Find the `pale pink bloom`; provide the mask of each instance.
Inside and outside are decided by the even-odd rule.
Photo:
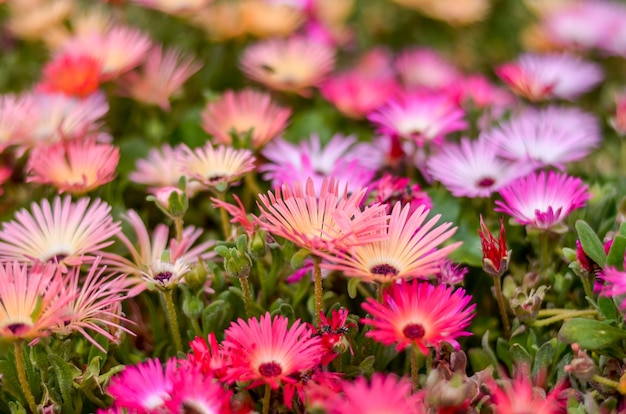
[[[379,132],[389,136],[397,136],[414,141],[420,146],[430,142],[440,144],[446,135],[452,132],[462,130],[467,127],[467,123],[463,120],[464,112],[449,97],[440,94],[420,93],[404,95],[392,100],[368,116],[369,120],[377,126]]]
[[[532,166],[500,158],[497,153],[497,147],[485,139],[471,140],[464,137],[459,144],[449,143],[442,146],[440,151],[429,158],[427,162],[428,171],[433,179],[440,182],[456,197],[488,197],[503,186],[533,170]]]
[[[92,138],[58,142],[47,146],[37,146],[30,153],[26,169],[29,174],[26,181],[52,185],[58,189],[59,193],[68,192],[74,194],[82,194],[90,191],[113,180],[120,156],[119,148],[109,144],[99,144]]]
[[[434,286],[427,282],[415,280],[409,282],[395,283],[383,292],[382,303],[370,297],[362,305],[363,309],[370,314],[372,318],[362,318],[361,322],[373,327],[365,335],[385,345],[391,345],[395,344],[398,352],[409,346],[416,347],[425,354],[429,353],[428,347],[438,347],[443,341],[453,345],[457,350],[461,347],[455,338],[472,335],[464,329],[468,328],[474,315],[475,304],[469,305],[473,297],[466,294],[465,290],[460,288],[455,291],[452,287],[441,285]]]
[[[153,43],[148,36],[137,29],[123,26],[114,26],[103,32],[95,31],[80,34],[65,43],[60,53],[72,53],[90,56],[101,64],[101,79],[111,79],[139,65],[146,57]]]
[[[622,310],[626,309],[626,298],[622,295],[626,294],[626,272],[617,269],[613,267],[607,267],[601,271],[598,278],[603,281],[601,288],[600,295],[607,297],[614,298],[620,301],[620,307]]]
[[[530,109],[490,130],[484,133],[481,139],[485,139],[495,146],[499,155],[512,160],[529,163],[538,168],[551,165],[561,167],[566,163],[583,159],[596,147],[600,144],[602,138],[599,123],[595,116],[575,108],[570,108],[551,106],[541,110]]]
[[[419,408],[420,396],[412,394],[412,382],[405,378],[399,378],[393,374],[374,373],[370,381],[363,377],[358,377],[351,382],[342,381],[343,394],[334,393],[329,398],[324,400],[322,404],[328,414],[379,414],[383,413],[406,414],[424,414]]]
[[[310,177],[317,189],[323,180],[328,177],[332,177],[347,184],[349,192],[367,186],[373,178],[377,170],[382,164],[382,155],[377,147],[371,144],[357,141],[356,136],[345,136],[341,134],[335,134],[327,144],[323,146],[317,134],[312,134],[308,140],[302,140],[296,145],[282,139],[275,140],[266,146],[262,153],[269,162],[262,165],[258,170],[264,173],[263,178],[271,181],[274,186],[285,184],[291,185],[297,182],[304,182]]]
[[[335,60],[333,49],[327,45],[317,42],[306,37],[297,36],[286,39],[272,39],[253,44],[246,49],[241,58],[241,68],[248,77],[272,89],[303,94],[308,94],[308,88],[318,85],[333,68]]]
[[[205,260],[213,257],[214,253],[209,251],[214,245],[214,241],[205,241],[193,246],[202,234],[202,230],[189,226],[184,228],[182,240],[178,242],[175,237],[169,238],[169,228],[163,224],[157,225],[151,236],[143,221],[135,211],[130,210],[123,217],[132,227],[137,246],[124,233],[120,232],[116,235],[128,250],[131,256],[130,260],[115,254],[106,252],[102,253],[104,259],[102,263],[109,265],[111,269],[117,272],[130,275],[127,279],[129,285],[134,285],[128,295],[135,296],[147,288],[147,284],[164,288],[169,288],[181,282],[184,275],[199,260]]]
[[[215,142],[231,146],[232,142],[231,132],[236,133],[241,140],[249,133],[251,134],[251,146],[256,149],[260,148],[280,134],[285,128],[292,111],[288,108],[281,107],[273,101],[270,94],[248,88],[238,92],[228,90],[216,101],[208,103],[202,113],[202,127],[208,134],[212,135]]]
[[[253,156],[251,151],[246,149],[238,149],[228,146],[221,145],[214,147],[209,141],[205,146],[192,149],[183,144],[181,154],[178,160],[181,166],[183,172],[187,177],[200,183],[209,188],[219,191],[224,191],[230,185],[241,178],[244,174],[254,170],[256,158]]]
[[[383,206],[378,205],[361,210],[360,206],[365,196],[365,189],[359,189],[348,196],[336,180],[330,178],[323,181],[318,195],[313,180],[308,179],[305,184],[298,182],[292,186],[284,185],[265,195],[259,195],[261,202],[256,202],[261,212],[259,225],[268,232],[291,241],[299,247],[319,252],[345,248],[354,244],[362,244],[381,239],[387,224]]]
[[[35,100],[31,94],[16,95],[8,94],[6,95],[0,95],[0,151],[16,142],[26,141],[34,127],[31,122],[35,104]]]
[[[222,344],[226,354],[230,359],[232,364],[227,376],[229,382],[242,381],[240,382],[252,381],[251,387],[268,383],[274,390],[286,382],[295,382],[291,375],[311,369],[319,363],[324,352],[320,340],[310,325],[297,320],[291,324],[287,318],[279,315],[272,318],[269,312],[259,318],[251,318],[246,321],[242,319],[232,323],[225,333],[225,339]]]
[[[188,16],[200,11],[213,0],[131,0],[131,1],[144,7],[154,9],[166,13],[174,15]]]
[[[120,231],[120,222],[114,222],[111,216],[111,206],[98,199],[82,198],[73,203],[70,195],[63,198],[56,196],[51,204],[46,198],[39,203],[31,203],[31,213],[26,208],[15,213],[16,220],[3,223],[0,233],[0,259],[32,263],[36,261],[58,263],[65,272],[67,266],[79,265],[83,263],[93,263],[98,252],[113,243],[112,237]]]
[[[170,99],[178,94],[186,81],[201,68],[202,64],[196,61],[191,56],[182,56],[180,51],[174,48],[165,50],[161,47],[151,49],[144,63],[138,71],[128,72],[119,79],[120,93],[144,103],[157,105],[165,111],[171,110]]]
[[[541,171],[519,179],[499,190],[504,201],[497,201],[495,211],[505,213],[511,216],[519,223],[534,228],[545,230],[559,230],[564,227],[563,221],[573,210],[583,207],[590,196],[587,185],[579,178],[553,172],[548,173]]]
[[[66,282],[62,277],[57,267],[51,264],[37,263],[33,266],[12,261],[0,263],[0,339],[5,340],[33,339],[49,335],[54,327],[65,322],[71,318],[67,308],[68,303],[73,299],[75,292],[71,292],[66,289]]]
[[[393,57],[391,52],[387,47],[378,46],[370,49],[360,56],[350,72],[362,78],[373,79],[390,79],[395,77],[395,71],[393,67]]]
[[[400,76],[403,84],[408,87],[424,87],[432,89],[442,89],[458,79],[461,75],[457,68],[447,59],[438,52],[434,50],[426,48],[411,48],[400,53],[395,62],[395,67]]]
[[[520,56],[517,61],[501,65],[496,70],[497,75],[516,93],[531,100],[560,99],[572,100],[597,86],[603,80],[603,73],[601,67],[594,63],[584,61],[578,57],[566,54],[532,54],[528,53]]]
[[[352,118],[361,119],[385,103],[396,94],[399,88],[396,82],[393,78],[371,78],[360,75],[354,71],[330,76],[320,87],[320,91],[323,97],[334,105],[343,114]]]
[[[321,265],[325,268],[339,271],[347,277],[356,277],[368,282],[377,282],[384,283],[397,280],[419,278],[425,278],[438,272],[443,262],[450,253],[463,242],[452,243],[442,248],[438,247],[451,238],[457,229],[450,222],[435,226],[442,215],[436,215],[427,221],[430,211],[422,205],[410,214],[411,206],[407,204],[403,206],[398,201],[393,208],[389,217],[389,224],[384,236],[381,240],[337,250],[322,256],[330,263]]]

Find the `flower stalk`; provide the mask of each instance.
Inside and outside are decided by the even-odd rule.
[[[313,256],[314,270],[314,284],[315,306],[315,322],[318,326],[321,322],[320,316],[323,311],[323,284],[320,265],[321,263],[321,258],[317,256]]]
[[[176,310],[172,295],[172,290],[168,290],[164,291],[159,291],[166,305],[166,311],[167,316],[171,329],[176,351],[179,352],[183,352],[182,339],[181,339]]]
[[[15,341],[14,345],[17,373],[19,382],[25,397],[29,408],[32,413],[37,413],[37,405],[29,383],[28,383],[26,374],[25,369],[24,358],[22,346],[22,341]]]

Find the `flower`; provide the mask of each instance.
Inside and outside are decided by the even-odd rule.
[[[583,206],[590,197],[587,186],[583,184],[581,179],[563,174],[559,174],[551,171],[547,174],[543,170],[539,173],[533,173],[517,180],[499,191],[504,201],[497,201],[495,211],[505,213],[511,216],[520,224],[543,230],[559,231],[563,229],[563,220],[574,210]]]
[[[438,273],[436,274],[436,278],[439,282],[447,285],[452,286],[463,283],[465,275],[468,273],[468,268],[461,265],[457,264],[450,260],[444,260],[440,266]]]
[[[411,394],[412,386],[411,381],[405,378],[399,378],[392,374],[374,373],[370,381],[361,376],[356,378],[353,382],[342,381],[343,394],[334,394],[323,402],[327,414],[349,414],[353,413],[370,414],[390,413],[399,414],[421,414],[419,407],[420,396]]]
[[[328,251],[345,248],[351,244],[362,244],[382,238],[382,232],[386,226],[386,217],[383,213],[385,206],[374,206],[361,211],[360,206],[365,194],[365,189],[356,190],[348,197],[345,191],[340,195],[339,183],[334,178],[323,180],[318,197],[312,179],[308,179],[305,185],[299,182],[292,187],[285,185],[275,188],[274,193],[268,192],[267,196],[259,195],[261,202],[256,202],[261,212],[259,225],[268,232],[291,241],[300,247],[316,251]]]
[[[185,145],[182,146],[182,152],[178,159],[183,173],[190,178],[199,182],[209,188],[213,188],[221,192],[226,190],[227,186],[237,180],[246,173],[254,170],[256,158],[253,156],[251,151],[244,149],[237,149],[222,145],[215,147],[209,142],[205,146],[197,148],[193,150]]]
[[[616,96],[615,101],[616,105],[615,112],[615,116],[611,120],[611,124],[616,131],[621,135],[626,135],[626,93],[623,92]]]
[[[564,99],[571,100],[595,87],[603,78],[602,68],[594,63],[586,62],[579,58],[568,54],[528,54],[521,55],[516,62],[509,63],[502,65],[496,69],[496,73],[514,92],[531,100],[558,99]]]
[[[177,362],[176,358],[171,358],[166,362],[164,371],[160,360],[156,358],[133,366],[127,366],[122,372],[111,379],[107,391],[114,399],[116,407],[120,407],[141,412],[158,412],[158,410],[164,410],[174,390],[174,380]]]
[[[551,106],[541,110],[530,109],[503,123],[498,127],[484,133],[484,138],[497,147],[498,155],[513,160],[531,163],[538,168],[551,165],[561,166],[565,163],[579,160],[587,156],[593,148],[600,144],[602,137],[598,120],[595,116],[575,108],[570,108]]]
[[[107,143],[98,144],[93,137],[59,142],[46,146],[36,146],[30,154],[26,168],[29,173],[26,181],[52,185],[58,189],[59,193],[68,192],[74,194],[82,194],[90,191],[113,180],[120,156],[119,148]]]
[[[319,337],[315,336],[312,328],[298,319],[288,328],[289,320],[281,315],[273,318],[268,312],[259,318],[252,318],[247,321],[241,319],[232,323],[225,333],[225,339],[223,343],[224,351],[231,360],[232,364],[228,376],[229,382],[242,381],[252,381],[251,387],[263,384],[269,384],[274,390],[283,382],[295,382],[291,376],[301,371],[310,369],[318,364],[324,351],[321,345]]]
[[[2,151],[7,147],[15,142],[23,141],[27,139],[33,128],[30,117],[32,116],[35,100],[33,96],[29,94],[16,95],[8,94],[6,95],[0,95],[0,151]]]
[[[191,366],[189,369],[182,369],[180,367],[174,375],[174,386],[171,394],[171,398],[165,402],[169,413],[183,413],[187,412],[200,413],[211,413],[230,414],[231,410],[230,403],[232,395],[232,391],[226,390],[222,384],[216,381],[212,376],[208,376]]]
[[[55,326],[63,323],[71,318],[67,308],[68,303],[74,298],[75,292],[68,291],[65,287],[65,281],[55,265],[37,263],[32,267],[12,261],[0,263],[0,340],[9,340],[32,339],[49,335]]]
[[[68,266],[79,265],[83,263],[92,263],[100,250],[112,244],[111,238],[121,230],[120,222],[113,222],[110,205],[98,199],[81,198],[74,203],[69,195],[62,199],[57,196],[52,203],[45,199],[38,204],[33,202],[31,206],[32,213],[24,208],[15,214],[16,220],[3,223],[0,233],[0,260],[14,260],[31,263],[36,261],[57,263],[66,272]]]
[[[214,333],[209,333],[208,338],[208,342],[203,338],[197,337],[189,343],[192,353],[187,357],[191,364],[202,372],[214,376],[221,381],[226,375],[230,366],[230,361],[224,352],[223,347],[219,346]]]
[[[451,84],[459,78],[460,74],[456,67],[436,50],[425,48],[411,48],[401,52],[396,59],[395,63],[395,67],[399,74],[403,84],[407,87],[424,87],[432,89],[441,89]]]
[[[465,289],[459,288],[455,291],[450,287],[443,285],[434,286],[427,282],[415,280],[408,282],[394,283],[384,291],[382,303],[370,297],[362,306],[365,311],[372,315],[373,319],[367,318],[360,319],[362,323],[373,326],[365,335],[385,345],[395,344],[398,351],[402,350],[408,346],[415,346],[427,355],[429,346],[436,347],[442,342],[446,342],[459,349],[460,345],[456,342],[456,337],[472,335],[464,330],[468,327],[474,315],[475,304],[468,306],[472,297],[466,294]]]
[[[189,16],[197,12],[210,3],[213,0],[130,0],[133,2],[145,7],[161,11],[161,12],[174,15]]]
[[[441,151],[431,156],[427,162],[427,169],[434,179],[441,182],[455,197],[488,197],[495,191],[519,177],[531,171],[533,166],[499,158],[497,152],[497,148],[485,139],[472,140],[465,138],[458,144],[449,143],[441,146]]]
[[[257,81],[270,88],[281,91],[298,93],[306,95],[308,88],[318,85],[334,66],[334,58],[333,49],[322,43],[317,42],[306,37],[297,36],[286,39],[271,39],[254,44],[246,48],[241,58],[241,67],[244,73],[253,80]]]
[[[36,86],[36,90],[47,93],[63,93],[67,95],[82,98],[86,97],[98,89],[100,82],[100,74],[101,68],[99,62],[91,56],[67,53],[56,56],[43,67],[43,80]]]
[[[278,139],[267,145],[261,154],[270,162],[260,166],[259,171],[264,172],[264,179],[272,181],[273,185],[277,186],[285,184],[290,185],[311,178],[318,189],[323,180],[328,177],[333,177],[337,180],[347,182],[348,192],[352,192],[369,184],[382,163],[382,157],[378,148],[371,144],[357,141],[356,136],[345,136],[341,134],[336,134],[322,147],[318,134],[312,134],[308,140],[301,140],[298,145],[290,143],[282,139]]]
[[[171,108],[169,100],[179,92],[183,84],[202,67],[201,63],[195,61],[193,57],[183,57],[178,49],[173,48],[165,50],[160,47],[155,47],[150,50],[144,63],[140,69],[141,73],[135,72],[127,73],[119,79],[119,91],[122,95],[131,97],[143,103],[157,105],[163,110],[168,112]]]
[[[429,195],[421,189],[418,184],[410,185],[410,179],[405,177],[395,177],[386,172],[382,177],[371,184],[368,188],[369,192],[368,196],[374,203],[378,203],[386,205],[386,212],[389,213],[396,202],[400,201],[404,204],[410,204],[411,208],[410,212],[415,211],[420,205],[424,205],[428,209],[432,208],[432,202]]]
[[[229,221],[234,224],[239,224],[245,230],[249,237],[251,237],[256,227],[256,216],[251,214],[249,217],[244,206],[240,199],[236,194],[232,194],[232,195],[238,205],[230,204],[213,197],[211,199],[215,208],[224,208],[233,218]]]
[[[248,88],[238,92],[228,90],[217,101],[208,103],[202,113],[202,127],[218,143],[232,146],[232,138],[230,134],[234,132],[241,140],[250,132],[251,146],[257,150],[276,137],[285,129],[288,119],[291,114],[291,109],[282,107],[274,103],[268,93],[258,91]]]
[[[601,288],[600,295],[603,296],[621,299],[620,309],[626,309],[626,299],[621,297],[626,293],[626,272],[622,271],[610,266],[609,266],[599,272],[598,277],[604,282]]]
[[[456,232],[456,227],[450,228],[453,223],[444,223],[436,228],[435,226],[441,215],[437,215],[425,222],[430,212],[424,205],[420,206],[410,214],[411,206],[407,204],[403,207],[401,202],[397,202],[394,206],[389,217],[389,225],[382,239],[368,243],[332,251],[335,257],[327,253],[323,257],[331,263],[321,265],[326,268],[340,271],[346,276],[360,278],[368,282],[376,281],[382,283],[402,279],[425,278],[429,275],[437,272],[443,259],[453,250],[459,246],[461,242],[454,243],[440,249],[436,248],[450,238]]]
[[[504,226],[504,222],[502,218],[500,220],[500,230],[499,239],[493,236],[485,224],[481,214],[480,219],[480,228],[478,231],[481,242],[481,245],[483,257],[483,268],[486,272],[495,277],[501,277],[508,269],[511,251],[507,250],[506,239],[506,234]]]
[[[245,0],[240,3],[240,12],[242,23],[246,31],[253,36],[260,37],[284,37],[289,35],[295,31],[302,23],[305,17],[303,12],[287,2],[280,1],[276,2],[270,1]]]
[[[423,145],[428,142],[441,143],[445,135],[451,132],[458,131],[466,128],[467,124],[463,119],[464,112],[459,108],[445,95],[425,93],[414,93],[404,95],[392,100],[368,116],[368,119],[378,127],[378,131],[386,135],[393,135],[414,141],[419,145]]]

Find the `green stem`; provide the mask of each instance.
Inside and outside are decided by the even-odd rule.
[[[540,327],[544,326],[563,320],[575,317],[588,316],[598,315],[598,310],[592,309],[594,310],[573,310],[568,312],[564,312],[548,318],[540,320],[535,321],[534,326],[536,327]]]
[[[357,285],[357,289],[361,294],[363,297],[367,298],[371,298],[372,296],[370,292],[360,283],[358,284]]]
[[[182,340],[180,334],[176,310],[172,296],[172,292],[170,289],[166,291],[162,291],[160,292],[166,304],[167,315],[168,319],[170,325],[175,346],[177,352],[183,352]]]
[[[191,322],[192,328],[193,329],[196,336],[198,336],[203,337],[203,333],[201,328],[196,318],[195,317],[193,318],[189,318]]]
[[[495,277],[494,280],[495,294],[502,320],[504,332],[504,336],[508,339],[510,336],[510,324],[504,298],[502,291],[501,277]]]
[[[594,298],[593,293],[592,282],[591,284],[590,276],[581,275],[581,279],[582,281],[585,294],[585,296],[589,298],[589,299],[593,299]]]
[[[183,218],[178,216],[177,216],[175,217],[174,218],[175,230],[176,238],[177,242],[181,242],[183,238]]]
[[[266,384],[265,390],[265,394],[263,400],[263,409],[262,414],[269,414],[270,405],[271,397],[271,388],[269,384]]]
[[[252,316],[252,296],[250,287],[248,277],[240,277],[239,280],[241,285],[244,302],[246,317],[249,318]]]
[[[255,199],[259,196],[258,195],[262,193],[262,191],[258,184],[256,180],[256,175],[254,172],[250,173],[249,173],[244,176],[244,181],[246,188],[250,190],[250,192],[254,195],[254,199]]]
[[[220,208],[220,216],[222,227],[222,231],[224,235],[224,240],[228,240],[231,232],[230,228],[230,224],[229,217],[227,212],[225,208]],[[217,192],[217,197],[221,202],[226,202],[225,192]]]
[[[379,283],[381,284],[378,284],[377,295],[377,300],[379,303],[383,303],[384,295],[384,290],[385,286],[383,283]]]
[[[595,375],[591,378],[591,381],[608,386],[613,388],[618,389],[618,388],[620,384],[617,382],[601,376],[597,374],[593,374]]]
[[[315,305],[315,318],[316,326],[319,326],[321,322],[321,314],[323,311],[323,288],[321,270],[320,266],[321,262],[321,258],[317,256],[313,256],[314,270],[314,283]]]
[[[417,346],[413,345],[409,349],[411,361],[410,360],[411,365],[410,370],[411,368],[411,376],[413,384],[413,392],[417,392],[419,388],[419,377],[418,373],[419,369],[419,350]]]
[[[37,413],[37,405],[29,383],[28,383],[25,370],[23,350],[21,341],[15,341],[14,346],[18,379],[28,405],[32,413]]]

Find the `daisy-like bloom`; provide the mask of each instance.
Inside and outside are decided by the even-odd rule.
[[[345,136],[341,134],[335,134],[323,148],[318,134],[312,134],[308,140],[302,140],[298,145],[290,143],[282,139],[274,140],[261,152],[270,162],[260,166],[259,171],[264,172],[264,179],[272,181],[273,185],[277,186],[285,184],[292,185],[297,182],[304,181],[310,177],[313,181],[316,188],[320,188],[322,181],[328,177],[333,177],[337,180],[347,183],[348,191],[352,192],[369,184],[383,161],[379,149],[371,144],[362,142],[358,143],[355,136]]]
[[[495,107],[496,108],[505,108],[513,106],[515,100],[508,91],[495,86],[485,77],[481,75],[471,75],[457,78],[456,81],[449,84],[445,91],[449,94],[458,96],[458,101],[463,105],[470,103],[479,108]]]
[[[251,151],[246,149],[236,149],[232,147],[221,145],[215,147],[209,142],[205,146],[197,148],[193,150],[185,145],[182,146],[182,151],[179,161],[184,175],[202,184],[206,187],[220,191],[224,191],[230,185],[246,173],[254,170],[256,158],[253,156]]]
[[[100,267],[100,258],[96,258],[87,275],[83,278],[79,267],[73,267],[66,277],[67,289],[74,299],[67,305],[70,317],[67,321],[55,327],[54,332],[65,334],[72,332],[77,332],[81,334],[94,345],[106,353],[104,348],[87,332],[89,330],[101,335],[111,342],[118,343],[118,338],[113,334],[120,330],[133,334],[130,330],[122,326],[121,322],[130,322],[127,318],[121,317],[115,310],[126,297],[127,289],[123,275],[113,273],[105,274],[106,267]]]
[[[230,365],[230,361],[222,348],[218,343],[214,333],[209,333],[208,337],[208,341],[203,338],[197,337],[189,343],[192,353],[188,355],[188,360],[190,364],[198,369],[205,374],[210,374],[221,380],[225,377],[228,372]]]
[[[66,321],[71,318],[67,308],[68,303],[73,299],[75,293],[67,291],[65,282],[55,265],[36,263],[33,267],[15,262],[0,263],[0,340],[16,340],[23,339],[28,340],[49,335],[53,327]]]
[[[460,75],[458,69],[448,60],[435,50],[424,48],[411,48],[400,53],[395,62],[395,67],[399,74],[403,84],[408,87],[424,87],[432,89],[441,89],[453,83]]]
[[[128,366],[119,374],[113,377],[107,389],[108,393],[113,396],[116,407],[141,412],[155,412],[164,411],[174,389],[174,377],[176,373],[177,358],[170,358],[163,367],[161,362],[157,358],[132,366]]]
[[[32,95],[28,94],[18,95],[6,94],[8,95],[0,95],[0,151],[15,142],[25,141],[30,135],[33,128],[31,116],[35,107],[35,100]]]
[[[357,277],[369,282],[373,281],[383,283],[401,279],[424,278],[438,271],[442,262],[450,252],[459,246],[462,242],[454,243],[440,249],[436,249],[456,232],[456,227],[451,227],[453,223],[444,223],[439,226],[435,226],[441,215],[435,216],[426,222],[427,215],[431,212],[422,205],[412,212],[409,204],[402,206],[402,202],[397,202],[393,208],[389,217],[389,225],[384,238],[378,241],[351,247],[343,251],[337,251],[335,257],[328,255],[323,255],[331,264],[321,264],[326,268],[340,271],[348,277]]]
[[[621,299],[620,307],[622,310],[626,309],[626,299],[622,297],[626,292],[626,272],[617,269],[613,267],[608,267],[599,272],[599,278],[604,282],[601,287],[600,295],[608,297],[617,298]]]
[[[189,16],[202,9],[213,0],[130,0],[133,2],[147,8],[155,9],[167,14],[185,16]]]
[[[165,111],[170,111],[170,98],[179,93],[183,84],[202,67],[201,63],[195,61],[193,57],[183,57],[178,49],[173,48],[165,50],[160,47],[155,47],[149,53],[139,72],[129,72],[119,79],[120,93],[146,104],[155,104]]]
[[[98,199],[81,198],[74,203],[69,195],[62,199],[57,196],[52,203],[45,199],[38,204],[33,202],[31,206],[32,213],[24,208],[15,214],[16,220],[3,223],[0,233],[0,260],[14,260],[22,262],[33,263],[37,261],[57,263],[66,272],[66,266],[79,265],[83,263],[93,263],[97,252],[113,243],[112,237],[120,232],[120,222],[113,222],[110,205]]]
[[[533,166],[500,158],[497,153],[497,148],[485,139],[471,140],[465,137],[460,144],[449,143],[442,146],[440,152],[430,157],[427,163],[427,168],[433,179],[441,182],[455,197],[488,197],[500,188],[532,170]]]
[[[362,244],[381,239],[387,224],[387,218],[384,212],[384,206],[373,206],[362,211],[360,206],[365,195],[365,189],[361,189],[348,196],[335,179],[331,178],[323,181],[318,196],[312,179],[307,179],[305,186],[301,182],[295,183],[292,187],[285,185],[275,188],[274,193],[270,191],[267,195],[259,195],[261,202],[257,204],[261,212],[260,226],[268,232],[291,241],[300,247],[319,252],[345,248],[352,244]]]
[[[220,42],[241,37],[245,35],[245,27],[243,24],[241,13],[241,4],[238,0],[237,2],[212,2],[201,10],[189,17],[190,22],[196,26],[207,32],[212,41]]]
[[[217,101],[208,103],[202,113],[202,127],[218,143],[228,145],[232,144],[231,132],[235,133],[242,138],[251,133],[251,146],[256,149],[263,147],[266,143],[278,136],[286,127],[288,119],[291,114],[291,109],[282,107],[273,102],[270,94],[248,88],[238,92],[227,90]]]
[[[402,177],[395,177],[386,172],[380,179],[371,184],[368,188],[369,192],[368,196],[372,202],[386,205],[387,213],[389,213],[396,202],[400,201],[404,204],[409,204],[411,207],[411,213],[417,209],[420,205],[424,205],[429,210],[432,206],[432,202],[428,194],[422,190],[418,184],[410,185],[410,178]]]
[[[92,57],[85,55],[79,55],[66,53],[57,56],[43,67],[43,80],[36,86],[37,90],[48,93],[61,93],[80,98],[84,98],[97,90],[100,84],[100,63]]]
[[[241,58],[240,64],[243,71],[250,78],[272,89],[288,92],[293,92],[307,95],[310,87],[318,85],[333,68],[335,59],[333,49],[327,45],[317,42],[306,37],[297,36],[286,39],[271,39],[251,45],[244,52]]]
[[[185,412],[212,414],[212,413],[231,414],[231,408],[230,403],[232,395],[232,391],[226,390],[222,384],[209,375],[205,375],[195,367],[191,366],[186,369],[179,368],[174,376],[174,385],[171,397],[165,404],[170,413],[187,413]]]
[[[340,308],[339,310],[333,309],[329,319],[322,311],[320,314],[320,325],[318,326],[317,333],[321,338],[321,344],[325,352],[320,362],[323,366],[327,365],[350,346],[352,352],[351,345],[344,343],[344,336],[348,333],[348,328],[356,326],[353,322],[346,324],[347,318],[349,314],[348,310],[344,308]]]
[[[117,236],[130,252],[131,260],[125,258],[115,254],[106,252],[102,253],[104,258],[103,264],[110,265],[111,269],[130,276],[127,279],[129,285],[135,285],[127,295],[131,297],[137,295],[147,288],[147,284],[166,289],[176,286],[182,278],[198,260],[207,260],[215,255],[209,251],[213,246],[213,241],[205,241],[192,247],[202,234],[202,230],[189,226],[184,229],[182,239],[179,243],[175,238],[169,239],[169,228],[163,224],[157,225],[151,236],[139,215],[131,209],[123,218],[131,225],[139,248],[123,233],[119,232]]]
[[[561,99],[571,100],[592,89],[603,80],[603,72],[599,65],[590,62],[586,62],[576,56],[565,54],[532,54],[528,53],[519,57],[517,61],[502,65],[496,69],[496,74],[517,94],[532,100]]]
[[[335,75],[326,80],[319,89],[325,99],[332,103],[341,113],[351,118],[358,119],[363,118],[389,100],[398,91],[398,86],[393,78],[371,78],[362,76],[354,71]]]
[[[421,146],[428,142],[441,143],[446,134],[466,128],[467,124],[463,119],[464,113],[451,99],[444,95],[425,93],[416,93],[405,95],[391,101],[368,116],[368,119],[378,127],[378,131],[389,136],[397,136],[414,141]]]
[[[225,352],[231,360],[232,366],[227,376],[228,382],[243,381],[252,381],[251,387],[263,384],[269,384],[273,389],[277,389],[284,382],[296,382],[291,376],[299,372],[311,369],[318,364],[324,352],[319,337],[314,335],[314,331],[309,325],[297,320],[289,327],[289,319],[280,315],[273,318],[268,312],[259,319],[252,318],[245,321],[241,319],[232,323],[225,333],[225,339],[222,344]]]
[[[68,192],[74,194],[82,194],[90,191],[113,180],[120,156],[119,149],[111,144],[98,144],[93,137],[69,141],[61,141],[48,146],[37,146],[30,153],[26,169],[29,173],[26,182],[34,182],[42,184],[50,184],[58,189],[59,193]]]
[[[590,196],[587,185],[579,178],[553,172],[548,173],[541,171],[519,179],[499,191],[504,201],[497,201],[495,211],[506,213],[511,216],[520,224],[539,229],[557,231],[564,229],[563,221],[573,210],[583,207]]]
[[[559,167],[568,162],[579,160],[587,156],[593,148],[598,146],[602,139],[599,122],[595,116],[575,108],[568,108],[551,106],[541,110],[529,109],[512,119],[503,123],[498,127],[484,133],[484,138],[497,147],[497,151],[500,156],[517,161],[530,163],[538,168],[551,165]]]
[[[20,1],[10,1],[6,3],[9,9],[9,17],[6,26],[14,36],[31,41],[42,41],[52,48],[59,47],[67,38],[69,34],[64,21],[71,13],[75,5],[72,0],[53,0],[49,1],[35,0],[24,0]]]
[[[293,33],[303,22],[305,17],[303,11],[298,9],[287,2],[278,2],[251,0],[244,0],[240,2],[240,10],[242,23],[248,33],[254,36],[263,38],[272,37],[284,37]]]
[[[455,338],[472,335],[466,329],[473,318],[475,305],[469,305],[472,298],[463,288],[456,289],[442,285],[434,286],[427,282],[415,280],[409,282],[395,283],[383,292],[382,303],[370,297],[362,306],[365,311],[372,315],[373,319],[365,318],[361,319],[362,323],[373,326],[365,335],[385,345],[395,344],[398,352],[409,346],[416,347],[425,354],[429,354],[428,347],[436,347],[444,341],[452,345],[457,349],[461,348]]]
[[[405,378],[399,378],[393,374],[375,373],[369,382],[365,377],[358,377],[352,382],[346,381],[342,382],[343,393],[334,395],[324,401],[323,406],[328,414],[350,414],[354,413],[369,414],[391,413],[398,414],[422,414],[419,408],[420,395],[412,395],[412,386],[411,381]]]
[[[459,0],[452,3],[435,0],[392,0],[405,7],[413,8],[423,13],[432,18],[444,21],[453,25],[464,25],[473,23],[484,18],[488,11],[490,6],[490,2],[486,0]]]
[[[458,284],[463,284],[465,275],[468,273],[468,268],[454,263],[450,260],[445,260],[440,266],[439,272],[436,275],[436,279],[441,283],[445,284],[449,286],[454,286]]]

